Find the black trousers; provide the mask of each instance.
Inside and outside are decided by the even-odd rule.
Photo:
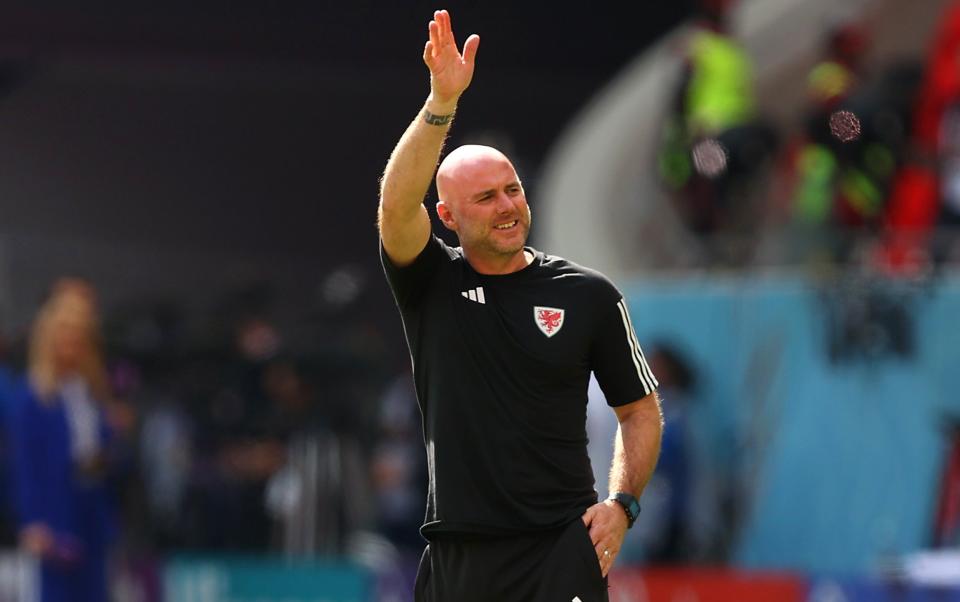
[[[602,576],[600,566],[586,527],[579,518],[561,528],[543,532],[491,539],[436,538],[425,548],[420,564],[415,587],[415,602],[589,602],[608,602],[607,580]]]

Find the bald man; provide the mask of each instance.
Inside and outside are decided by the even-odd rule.
[[[463,146],[449,153],[437,170],[437,164],[459,100],[472,79],[479,38],[470,35],[459,52],[447,11],[436,11],[422,57],[430,72],[430,93],[424,106],[402,136],[388,161],[382,181],[379,212],[382,263],[403,320],[423,422],[429,472],[429,485],[425,523],[420,531],[428,542],[420,564],[415,591],[416,601],[471,602],[596,602],[608,599],[606,579],[627,531],[639,512],[638,499],[657,462],[662,425],[656,380],[640,350],[623,296],[604,275],[525,245],[532,218],[521,181],[509,159],[493,147]],[[619,421],[610,478],[611,499],[598,502],[588,455],[585,425],[588,381],[593,371]],[[452,249],[433,234],[424,201],[436,168],[437,217],[458,236],[460,246]]]

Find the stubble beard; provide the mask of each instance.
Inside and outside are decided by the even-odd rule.
[[[523,250],[529,237],[530,223],[530,218],[528,213],[527,219],[519,218],[516,228],[523,230],[519,240],[515,243],[504,243],[496,239],[495,233],[482,237],[480,246],[485,251],[494,256],[509,257],[514,255]]]
[[[485,230],[477,232],[475,236],[465,237],[463,232],[458,233],[458,238],[461,246],[465,248],[471,248],[490,257],[499,257],[508,258],[522,251],[525,247],[532,221],[532,214],[528,206],[526,215],[518,217],[517,228],[523,229],[520,238],[516,243],[502,243],[496,237],[496,232]]]

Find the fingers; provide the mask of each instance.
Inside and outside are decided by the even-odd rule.
[[[429,65],[432,59],[433,53],[433,43],[428,40],[425,45],[424,50],[423,56],[423,60]]]
[[[449,16],[446,11],[441,10],[434,12],[434,18],[430,23],[431,33],[436,32],[436,38],[434,42],[435,47],[439,49],[450,43],[451,39],[449,24]]]
[[[585,526],[589,527],[593,519],[594,513],[594,507],[589,507],[581,517],[583,521]]]
[[[463,59],[466,64],[473,65],[479,44],[480,40],[479,35],[473,34],[465,41],[463,49]]]
[[[605,542],[600,542],[595,545],[595,549],[601,569],[602,575],[606,577],[613,565],[616,557],[619,551],[619,548],[614,548],[612,544],[608,544]]]
[[[432,50],[428,53],[425,48],[424,61],[435,54],[439,54],[448,44],[456,47],[456,42],[449,13],[445,10],[434,11],[434,18],[428,23],[429,43]],[[475,34],[466,39],[463,49],[462,58],[465,63],[473,65],[479,44],[479,36]]]
[[[445,10],[440,11],[440,22],[442,26],[442,30],[445,36],[451,41],[455,43],[455,39],[452,28],[452,24],[449,12]]]
[[[606,576],[612,567],[619,551],[625,533],[625,524],[622,528],[613,517],[614,509],[605,503],[601,502],[588,508],[583,517],[584,522],[588,527],[588,532],[595,549],[602,574]]]
[[[438,23],[434,20],[429,22],[428,28],[429,36],[429,41],[435,49],[440,47],[440,28]]]
[[[600,571],[605,578],[613,567],[613,564],[617,557],[617,553],[620,550],[614,550],[611,548],[603,548],[598,550],[597,555],[597,560],[600,564]]]

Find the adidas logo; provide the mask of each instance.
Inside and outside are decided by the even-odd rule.
[[[472,301],[477,302],[481,304],[485,304],[485,299],[484,292],[482,287],[476,287],[478,288],[460,292],[462,296]]]

